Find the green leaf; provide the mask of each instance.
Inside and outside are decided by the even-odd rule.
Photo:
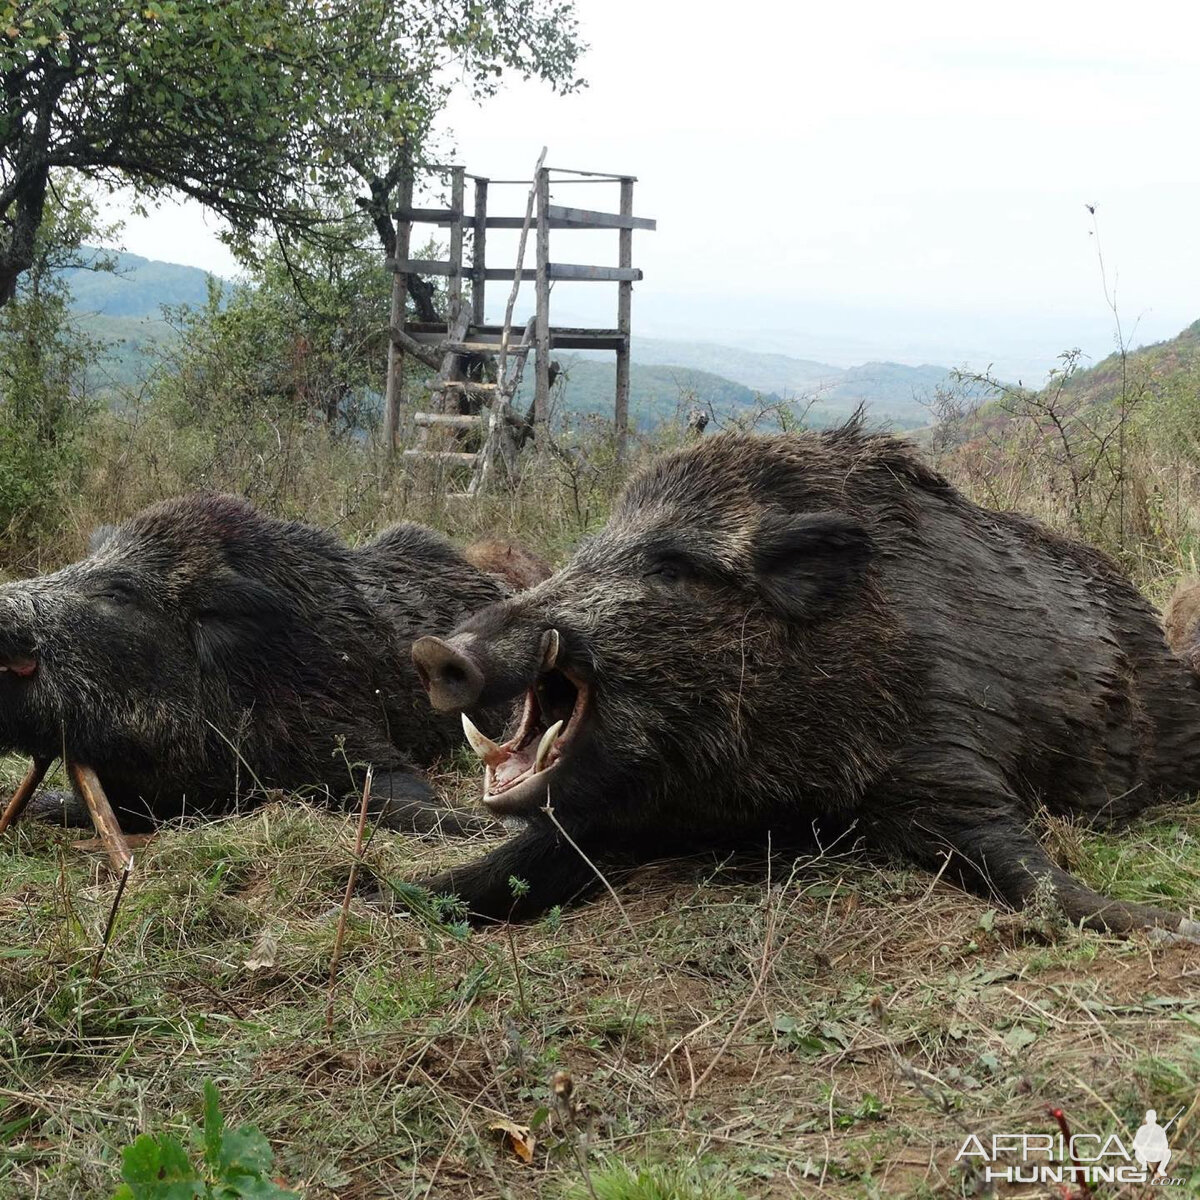
[[[1035,1032],[1023,1026],[1014,1026],[1003,1037],[1004,1044],[1011,1051],[1016,1053],[1035,1042],[1039,1035]]]
[[[284,1188],[272,1180],[258,1177],[242,1177],[224,1183],[214,1194],[214,1200],[231,1200],[235,1197],[253,1200],[298,1200],[299,1194]]]
[[[181,1143],[169,1135],[158,1137],[142,1135],[122,1151],[122,1178],[130,1200],[191,1200],[207,1197],[207,1188],[189,1160]]]
[[[227,1177],[241,1174],[258,1175],[269,1173],[273,1166],[274,1156],[268,1141],[254,1126],[246,1125],[235,1131],[226,1131],[222,1138],[219,1153],[219,1167]]]
[[[219,1164],[224,1121],[220,1108],[218,1092],[211,1080],[206,1080],[204,1086],[205,1105],[204,1110],[204,1159],[211,1168],[216,1168]]]

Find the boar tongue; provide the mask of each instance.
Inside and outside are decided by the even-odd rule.
[[[511,751],[507,756],[493,767],[491,781],[493,785],[490,790],[494,792],[528,774],[536,774],[545,767],[548,757],[558,735],[565,724],[560,719],[544,731],[536,741],[532,740],[519,748]]]
[[[12,658],[0,662],[0,673],[11,673],[23,678],[28,678],[35,674],[39,668],[37,658],[22,656]]]

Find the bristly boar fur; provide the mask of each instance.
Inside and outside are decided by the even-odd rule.
[[[267,788],[317,790],[340,796],[358,792],[367,763],[373,766],[375,807],[400,823],[405,804],[417,827],[433,793],[413,772],[462,740],[458,719],[431,712],[413,670],[409,646],[418,629],[451,627],[466,614],[508,594],[495,579],[470,565],[446,540],[419,525],[400,524],[356,550],[319,528],[267,517],[236,496],[202,494],[164,501],[95,536],[89,556],[52,574],[0,587],[0,748],[46,758],[64,754],[95,769],[122,822],[131,829],[186,813],[218,813]]]
[[[487,857],[429,882],[430,888],[457,893],[480,917],[524,916],[565,901],[593,884],[593,862],[615,852],[637,859],[696,847],[795,840],[818,820],[858,830],[869,842],[992,891],[1019,908],[1040,885],[1051,885],[1070,919],[1116,931],[1156,924],[1195,934],[1200,925],[1151,907],[1110,901],[1085,887],[1052,862],[1029,828],[1038,809],[1101,820],[1126,819],[1159,798],[1200,787],[1200,681],[1168,651],[1155,611],[1106,557],[1017,515],[980,509],[920,461],[910,444],[851,425],[838,431],[767,437],[725,434],[660,458],[627,486],[606,527],[548,582],[473,616],[448,639],[421,638],[413,653],[436,707],[491,705],[526,693],[519,726],[502,746],[474,733],[472,742],[485,761],[485,804],[494,813],[525,822],[522,831]],[[530,886],[514,896],[512,875]]]

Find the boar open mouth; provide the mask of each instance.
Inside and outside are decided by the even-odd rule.
[[[485,765],[483,802],[494,812],[509,815],[525,812],[544,803],[552,775],[570,749],[588,710],[590,690],[588,683],[562,666],[545,666],[526,694],[520,722],[514,735],[501,745],[493,742],[479,731],[464,713],[462,719],[466,738]]]
[[[0,659],[0,675],[11,675],[23,679],[30,679],[38,672],[39,664],[35,655],[11,657],[7,659]]]

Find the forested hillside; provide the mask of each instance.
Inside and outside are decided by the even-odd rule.
[[[95,262],[102,253],[115,259],[114,270],[93,270],[86,266],[66,269],[62,274],[71,291],[75,308],[81,313],[102,315],[112,318],[159,318],[163,307],[183,304],[198,305],[206,300],[208,273],[197,268],[153,260],[127,252],[102,252],[85,247],[82,256]]]

